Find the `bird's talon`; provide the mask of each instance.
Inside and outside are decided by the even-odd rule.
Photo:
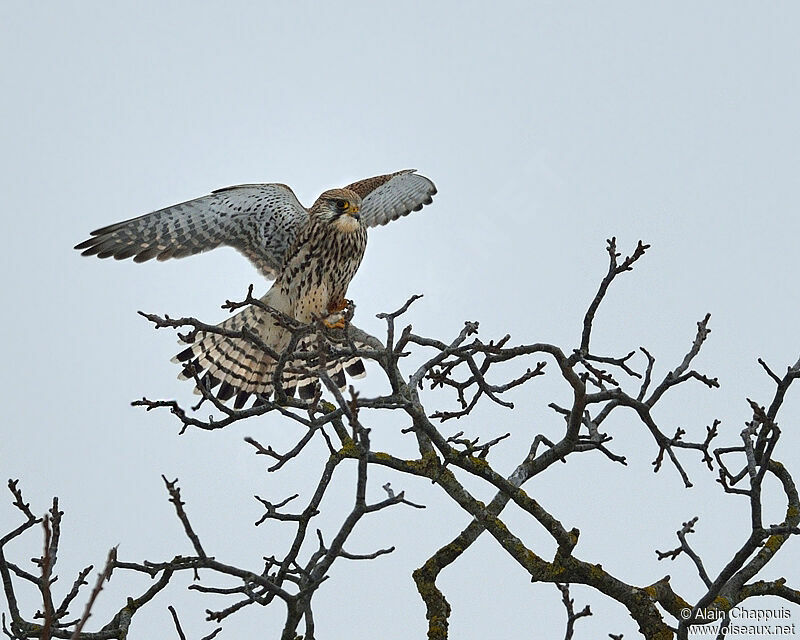
[[[331,322],[330,319],[323,319],[323,323],[327,328],[332,329],[341,329],[345,328],[345,322],[342,317],[338,317],[335,321]]]

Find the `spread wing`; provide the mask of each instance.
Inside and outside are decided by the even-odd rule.
[[[416,170],[411,169],[365,179],[345,187],[355,192],[362,198],[361,219],[366,226],[371,227],[385,224],[411,212],[420,210],[423,206],[432,202],[432,198],[437,192],[435,185],[430,179],[416,173]]]
[[[91,238],[75,246],[84,255],[96,255],[100,258],[114,257],[119,260],[132,257],[137,263],[156,258],[160,260],[184,257],[213,249],[219,246],[231,246],[240,251],[268,278],[275,278],[280,271],[287,250],[297,233],[308,222],[308,213],[288,186],[281,184],[246,184],[217,190],[206,196],[162,209],[136,218],[107,226],[91,232]]]

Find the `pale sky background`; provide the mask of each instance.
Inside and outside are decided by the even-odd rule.
[[[241,440],[248,435],[286,450],[300,433],[275,415],[238,424],[221,432],[178,435],[178,422],[167,412],[147,413],[128,404],[143,395],[191,402],[190,384],[176,381],[174,335],[153,331],[136,310],[221,320],[220,303],[269,286],[233,249],[183,260],[139,265],[81,258],[71,248],[93,229],[241,182],[286,182],[307,205],[323,190],[376,174],[415,166],[440,188],[432,207],[372,233],[366,258],[350,289],[360,326],[381,335],[376,313],[397,308],[413,293],[426,294],[407,317],[418,332],[444,339],[455,335],[466,320],[479,320],[485,339],[511,333],[516,342],[549,341],[571,350],[579,342],[581,317],[607,267],[605,239],[615,234],[627,254],[641,238],[654,246],[637,267],[614,286],[596,322],[594,351],[617,356],[644,344],[656,357],[659,376],[681,361],[705,312],[712,312],[712,333],[696,366],[722,382],[718,391],[692,384],[670,393],[656,414],[667,434],[682,425],[697,440],[716,416],[723,421],[718,446],[735,445],[749,412],[745,397],[767,404],[774,390],[755,360],[760,356],[780,372],[798,359],[797,177],[800,166],[800,10],[796,3],[691,2],[351,3],[144,2],[0,3],[0,181],[5,237],[3,263],[1,478],[19,478],[27,500],[41,513],[56,493],[65,512],[59,564],[62,590],[86,564],[100,565],[113,544],[124,559],[156,561],[191,552],[159,476],[179,477],[187,509],[207,551],[221,560],[258,569],[261,556],[281,553],[292,528],[275,523],[253,528],[262,511],[253,494],[277,500],[315,484],[325,455],[321,446],[276,475]],[[641,586],[670,574],[675,588],[691,600],[705,591],[687,559],[658,563],[653,549],[673,549],[682,521],[701,515],[692,543],[715,576],[750,530],[747,500],[724,494],[694,455],[682,456],[696,486],[687,491],[671,466],[652,474],[656,447],[642,425],[621,414],[604,425],[630,466],[614,465],[598,453],[575,456],[525,488],[559,519],[583,532],[575,554]],[[423,638],[427,625],[410,573],[469,521],[431,484],[374,469],[369,497],[380,500],[385,480],[428,508],[425,512],[398,507],[363,520],[347,549],[357,554],[396,544],[396,553],[367,564],[339,561],[314,602],[319,638]],[[561,638],[565,613],[552,585],[530,585],[527,575],[485,535],[439,582],[453,607],[452,638]],[[551,362],[548,376],[513,395],[516,412],[490,408],[443,430],[488,437],[515,432],[494,454],[499,469],[510,472],[537,432],[556,437],[563,424],[545,405],[566,397]],[[212,631],[202,612],[228,603],[183,590],[188,575],[136,616],[130,638],[176,638],[166,606],[175,603],[191,639]],[[622,607],[586,588],[573,588],[577,608],[590,603],[595,616],[579,622],[575,638],[636,637],[636,626]],[[266,610],[254,606],[226,621],[221,638],[277,637],[285,611],[278,605]],[[794,388],[779,421],[784,430],[775,457],[800,474],[800,388]],[[120,573],[100,596],[95,624],[148,583]],[[392,420],[372,423],[374,448],[413,456],[411,438]],[[317,525],[332,532],[352,496],[350,484],[337,484]],[[549,559],[553,546],[533,521],[509,512],[509,526]],[[759,578],[785,576],[798,587],[800,554],[795,540]],[[40,552],[40,540],[31,536],[7,550],[18,563]],[[19,520],[8,495],[0,500],[0,525],[7,531]],[[767,524],[783,519],[780,495],[765,510]],[[363,392],[378,390],[378,371],[372,367]],[[453,401],[428,394],[430,412]],[[748,601],[751,609],[786,602]]]

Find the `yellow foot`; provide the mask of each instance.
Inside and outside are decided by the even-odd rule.
[[[345,328],[345,323],[344,319],[340,316],[337,317],[339,318],[332,322],[330,318],[326,318],[322,320],[325,326],[330,329],[339,328]]]
[[[353,303],[349,300],[344,298],[337,302],[333,302],[333,301],[328,304],[327,310],[329,314],[333,314],[338,313],[342,311]]]

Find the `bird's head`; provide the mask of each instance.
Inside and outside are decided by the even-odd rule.
[[[311,208],[311,213],[322,221],[332,225],[340,232],[350,233],[358,230],[361,226],[359,211],[362,203],[360,196],[356,193],[348,189],[333,189],[323,193]]]

